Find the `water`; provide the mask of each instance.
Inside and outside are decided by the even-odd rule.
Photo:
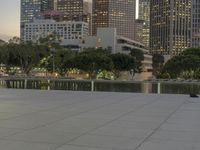
[[[95,80],[93,86],[91,81],[89,80],[81,80],[51,79],[47,79],[43,78],[45,79],[1,79],[0,82],[0,86],[3,88],[27,89],[31,89],[52,90],[61,90],[82,91],[94,91],[115,92],[123,92],[144,93],[159,93],[176,94],[184,94],[195,93],[200,94],[200,82],[185,83],[181,82],[142,82],[120,81],[108,81]]]

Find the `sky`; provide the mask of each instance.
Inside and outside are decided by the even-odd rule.
[[[19,27],[20,9],[20,0],[0,0],[0,39],[8,40],[11,37],[15,36],[19,36]]]
[[[20,0],[0,0],[0,39],[7,40],[14,36],[19,36],[20,13]],[[87,0],[90,1],[92,0]],[[137,1],[139,0],[135,0]]]

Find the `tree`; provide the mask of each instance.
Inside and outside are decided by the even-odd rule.
[[[121,53],[116,53],[118,54],[111,54],[110,56],[112,60],[113,64],[113,72],[117,78],[120,76],[120,72],[123,71],[130,71],[131,69],[135,70],[135,58],[129,55]]]
[[[12,44],[10,43],[15,44],[20,44],[22,41],[19,37],[15,36],[13,38],[9,39],[8,43],[9,43]]]
[[[66,74],[68,75],[69,70],[75,67],[75,63],[74,61],[76,53],[70,50],[59,50],[55,52],[54,55],[55,66],[56,70],[54,70],[58,72],[60,76],[65,76]],[[48,66],[48,70],[52,72],[53,62],[52,58],[49,59],[49,64],[46,66]]]
[[[12,44],[7,44],[0,47],[0,63],[4,65],[5,67],[6,73],[10,74],[8,73],[10,73],[10,68],[14,66],[16,66],[17,55],[16,57],[15,53],[17,44],[11,43]]]
[[[55,49],[58,50],[63,48],[60,46],[61,41],[60,36],[59,37],[56,33],[52,33],[50,34],[45,37],[41,37],[38,39],[37,44],[42,45],[44,45],[49,47],[49,52],[51,49]]]
[[[112,69],[113,64],[111,59],[108,54],[109,52],[105,51],[107,50],[91,48],[90,49],[86,49],[82,52],[78,53],[75,59],[76,64],[76,68],[77,68],[86,72],[89,74],[90,78],[96,78],[97,73],[101,70],[108,70],[108,71]]]
[[[6,42],[0,39],[0,46],[2,46],[6,44]]]
[[[136,49],[132,49],[130,53],[130,55],[134,57],[135,59],[135,66],[136,66],[134,71],[138,73],[140,73],[142,70],[142,62],[144,59],[144,52],[142,50]]]
[[[152,63],[153,61],[152,67],[153,65],[153,73],[155,76],[159,75],[163,67],[164,63],[164,56],[160,54],[153,54]]]
[[[198,71],[200,67],[200,49],[198,48],[189,48],[191,49],[187,49],[180,54],[179,56],[176,56],[170,59],[164,66],[162,71],[163,73],[165,72],[169,73],[172,78],[182,77],[186,77],[195,78],[195,72],[199,72]]]
[[[21,67],[22,72],[28,75],[33,68],[37,66],[41,59],[42,59],[47,55],[46,52],[46,47],[33,44],[34,43],[24,43],[26,44],[21,44],[17,46],[16,56],[17,56],[16,62],[19,67]]]
[[[39,61],[43,58],[47,56],[47,54],[46,47],[44,46],[34,44],[30,42],[26,43],[22,43],[18,44],[14,43],[10,43],[5,45],[0,48],[0,62],[6,66],[6,69],[8,73],[10,72],[10,68],[13,67],[20,67],[23,73],[27,74],[28,75],[29,73],[33,68],[34,67],[38,65]]]

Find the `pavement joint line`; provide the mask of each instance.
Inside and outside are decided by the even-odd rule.
[[[160,99],[161,95],[160,95],[153,100],[148,103],[141,106],[137,109],[135,110],[130,111],[116,118],[111,120],[100,126],[92,129],[84,133],[77,137],[72,139],[72,140],[67,141],[67,142],[59,146],[54,150],[56,150],[65,145],[66,145],[71,142],[81,137],[82,136],[89,134],[89,133],[94,131],[98,129],[111,123],[121,118],[122,117],[134,112],[135,112],[143,108],[144,108],[144,107],[156,102]],[[136,139],[134,138],[129,138],[132,139]]]
[[[159,130],[161,126],[167,122],[179,109],[189,100],[187,99],[185,100],[178,106],[177,107],[173,112],[169,114],[169,115],[156,129],[151,132],[153,133],[151,133],[143,140],[142,141],[134,150],[138,150],[149,138]]]
[[[76,104],[85,103],[85,102],[94,101],[92,100],[83,100],[85,101],[70,103],[72,104],[66,104],[64,105],[51,108],[38,111],[32,112],[26,114],[22,114],[18,116],[11,118],[13,119],[21,117],[26,116],[37,113],[40,112],[38,113],[43,112],[50,111],[54,109],[61,108],[67,106],[72,106]],[[4,120],[9,120],[10,118],[6,119],[1,119]],[[103,98],[107,96],[102,96]]]
[[[23,140],[9,139],[9,141],[17,142],[30,143],[44,144],[51,144],[58,145],[58,143],[42,142],[40,141],[41,142],[29,141]],[[0,141],[8,141],[8,139],[4,138],[0,138]]]
[[[93,146],[89,147],[91,146],[81,145],[71,144],[67,144],[67,146],[73,146],[83,148],[81,147],[87,148],[91,148],[89,149],[96,148],[101,149],[104,147],[94,146],[96,147]],[[126,149],[122,148],[124,149],[118,148],[109,148],[109,150],[129,150],[131,149]],[[53,149],[56,150],[58,149]]]

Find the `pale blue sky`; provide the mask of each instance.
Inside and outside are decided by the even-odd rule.
[[[20,0],[0,0],[0,39],[7,39],[13,36],[18,36],[19,34],[19,29],[20,7]]]
[[[19,36],[19,31],[20,13],[20,0],[0,0],[0,39],[8,40],[10,38],[14,36]]]

